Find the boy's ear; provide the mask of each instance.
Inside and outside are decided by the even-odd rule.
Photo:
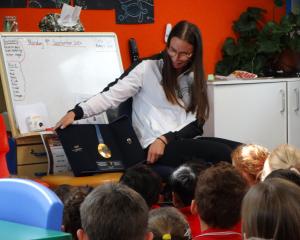
[[[191,208],[190,206],[191,212],[193,215],[199,215],[198,212],[197,204],[196,203],[194,199],[193,199],[191,203]]]
[[[154,236],[152,232],[147,232],[145,238],[145,240],[153,240]]]
[[[77,235],[78,240],[88,240],[88,236],[87,235],[84,231],[84,230],[80,228],[81,229],[78,229],[76,233]]]

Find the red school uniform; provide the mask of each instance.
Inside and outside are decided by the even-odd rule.
[[[188,206],[186,207],[180,208],[179,210],[185,215],[186,219],[188,222],[191,229],[192,237],[194,237],[200,234],[201,233],[200,220],[198,216],[199,215],[194,215],[191,213],[190,206]]]
[[[194,238],[192,239],[195,240],[242,240],[242,234],[234,228],[230,229],[225,229],[209,228]]]
[[[160,205],[157,204],[153,204],[150,209],[150,210],[160,208]]]

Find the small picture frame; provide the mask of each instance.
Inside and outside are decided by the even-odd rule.
[[[291,13],[291,12],[295,14],[300,14],[300,1],[298,0],[286,0],[286,8],[287,14]]]

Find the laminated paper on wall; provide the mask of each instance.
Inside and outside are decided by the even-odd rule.
[[[116,22],[119,24],[136,24],[153,23],[154,21],[154,5],[153,0],[130,0],[132,1],[124,0],[118,0],[115,8],[116,14]]]

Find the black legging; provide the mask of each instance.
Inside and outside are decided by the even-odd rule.
[[[176,140],[171,142],[166,146],[164,155],[157,161],[158,164],[173,167],[177,167],[186,161],[191,160],[197,158],[213,164],[218,162],[223,161],[231,162],[231,154],[232,150],[242,143],[234,141],[219,138],[211,137],[201,137],[196,139],[188,139]]]

